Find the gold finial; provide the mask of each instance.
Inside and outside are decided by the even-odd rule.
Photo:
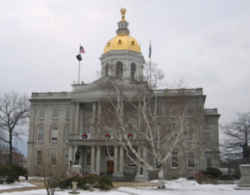
[[[121,8],[120,11],[122,16],[122,20],[125,21],[126,8],[125,10],[125,8]]]

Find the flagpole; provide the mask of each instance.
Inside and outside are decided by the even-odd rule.
[[[152,77],[151,73],[152,75],[151,62],[151,56],[149,59],[149,65],[150,77],[149,82],[150,80],[150,85],[152,88]]]
[[[152,50],[151,45],[151,40],[150,42],[149,55],[149,72],[150,70],[149,77],[150,87],[152,87],[152,73],[151,60],[151,54]]]
[[[80,59],[78,62],[78,84],[80,84]]]
[[[81,60],[79,60],[78,67],[78,84],[80,84],[80,64]],[[81,55],[81,49],[79,49],[79,55]],[[79,43],[79,48],[81,48],[81,43]]]

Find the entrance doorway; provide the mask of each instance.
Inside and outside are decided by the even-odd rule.
[[[112,160],[108,160],[107,163],[107,175],[112,175],[114,171],[114,161]]]

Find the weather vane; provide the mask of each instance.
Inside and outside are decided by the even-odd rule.
[[[125,19],[126,9],[125,8],[121,8],[120,12],[121,12],[123,22]]]

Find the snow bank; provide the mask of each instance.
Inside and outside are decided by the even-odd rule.
[[[15,182],[11,184],[0,184],[0,190],[11,189],[15,188],[30,187],[35,186],[27,182]]]

